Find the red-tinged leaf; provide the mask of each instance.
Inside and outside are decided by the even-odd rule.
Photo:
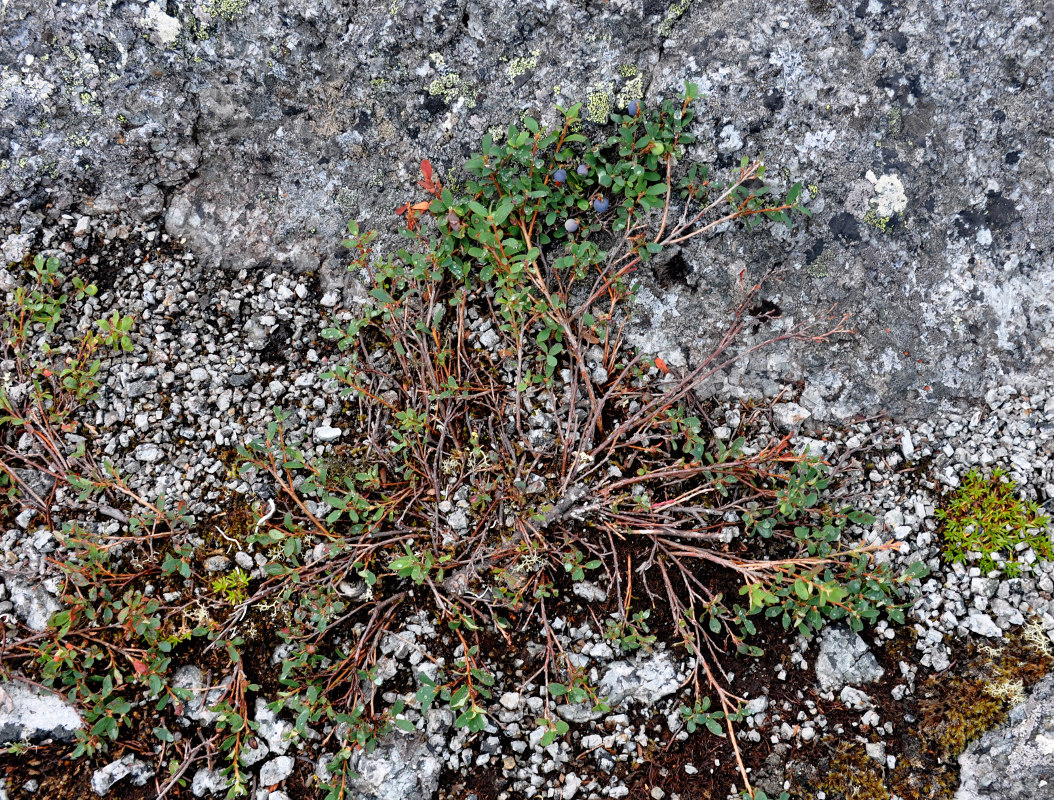
[[[654,361],[655,367],[661,371],[664,375],[668,375],[670,370],[664,360],[660,357],[656,357]]]
[[[431,204],[427,201],[422,201],[417,203],[412,206],[413,210],[419,212],[427,211]]]
[[[132,659],[132,664],[134,669],[137,674],[142,675],[146,674],[149,670],[148,666],[143,662],[137,659]]]
[[[432,180],[433,170],[432,166],[429,160],[425,159],[426,160],[422,160],[421,165],[422,172],[426,180],[430,181]]]

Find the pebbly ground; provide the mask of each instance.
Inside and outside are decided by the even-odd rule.
[[[950,565],[941,558],[935,510],[971,467],[1004,467],[1022,495],[1054,511],[1054,394],[1003,384],[969,411],[947,404],[919,422],[872,420],[839,427],[812,424],[793,384],[779,384],[768,405],[727,400],[715,408],[716,436],[730,439],[745,431],[753,448],[791,432],[794,446],[820,455],[843,471],[842,494],[878,518],[873,528],[854,532],[867,543],[898,543],[887,555],[902,567],[920,559],[930,567],[904,629],[880,624],[863,638],[834,626],[816,641],[776,635],[780,659],[743,668],[753,715],[742,729],[743,744],[760,759],[753,766],[760,787],[773,792],[817,785],[839,742],[856,742],[880,769],[892,775],[919,736],[912,715],[932,675],[956,675],[966,646],[1005,647],[1007,635],[1026,630],[1045,648],[1054,640],[1054,566],[1025,551],[1019,557],[1031,566],[1017,579],[982,574],[976,564]],[[137,318],[135,351],[105,359],[100,400],[88,407],[86,421],[100,431],[90,447],[112,459],[135,491],[184,499],[201,519],[259,495],[230,469],[229,448],[263,432],[277,405],[290,412],[289,436],[318,458],[331,459],[348,431],[336,388],[318,378],[333,350],[317,334],[330,321],[348,316],[339,298],[310,277],[282,271],[228,272],[205,269],[197,257],[149,222],[131,229],[114,219],[100,219],[95,240],[75,236],[79,220],[71,217],[45,232],[45,246],[68,245],[83,275],[99,280],[104,290],[74,306],[73,319],[90,320],[116,308]],[[410,712],[417,734],[397,734],[359,764],[358,798],[480,797],[482,775],[498,796],[633,797],[656,789],[685,800],[700,791],[726,793],[735,777],[725,754],[715,757],[682,730],[677,709],[686,700],[684,656],[661,645],[639,654],[619,652],[574,604],[604,604],[605,588],[587,583],[576,587],[567,618],[555,621],[562,642],[593,674],[614,710],[605,716],[569,705],[556,711],[575,726],[570,736],[544,748],[534,721],[544,702],[544,687],[526,677],[514,657],[487,656],[498,681],[486,731],[475,737],[453,728],[449,711]],[[1052,705],[1042,688],[1011,720],[1018,728],[982,739],[964,758],[961,797],[1044,798]],[[30,513],[0,537],[4,561],[0,614],[38,630],[58,607],[52,561],[63,557],[52,534]],[[280,800],[283,785],[303,786],[327,758],[315,741],[289,742],[290,722],[267,711],[262,697],[255,708],[262,742],[246,759],[262,798]],[[409,619],[382,646],[380,690],[387,703],[400,696],[385,687],[430,666],[425,656],[442,646],[440,634],[425,615]],[[15,683],[0,711],[0,728],[10,740],[69,737],[72,711],[53,699],[36,698]],[[130,754],[95,764],[86,780],[96,795],[148,796],[154,781],[150,761]],[[184,711],[185,734],[211,723],[208,676],[193,663],[180,666],[177,681],[200,697]],[[215,556],[218,573],[239,565],[262,577],[263,555],[229,548]],[[640,774],[650,742],[682,741],[675,761]],[[193,797],[223,791],[222,774],[201,766],[188,776]],[[470,322],[477,348],[494,347],[481,320]],[[40,776],[8,784],[15,796],[27,796]],[[771,333],[788,324],[778,317],[760,322]],[[0,269],[0,282],[10,291],[16,274]],[[517,647],[542,646],[528,636]]]

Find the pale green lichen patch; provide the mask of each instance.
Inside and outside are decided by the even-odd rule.
[[[902,128],[902,111],[900,107],[894,104],[887,113],[887,129],[889,138],[897,138],[901,132]]]
[[[602,83],[591,88],[587,93],[586,108],[586,117],[591,123],[603,124],[607,119],[611,111],[612,95],[612,87],[610,83]]]
[[[824,252],[806,267],[807,274],[811,277],[817,279],[829,277],[830,273],[829,269],[834,259],[834,254],[830,252]]]
[[[637,74],[627,81],[618,95],[616,103],[619,108],[626,108],[632,100],[640,100],[643,96],[643,74]]]
[[[249,4],[249,0],[205,0],[204,9],[208,15],[214,19],[219,18],[230,21],[245,10]]]
[[[76,133],[70,133],[66,134],[66,141],[70,144],[76,147],[85,147],[89,145],[91,141],[91,138],[89,134],[85,132],[80,132]]]
[[[510,81],[515,81],[519,77],[534,69],[537,65],[540,54],[540,50],[536,49],[528,56],[515,58],[510,61],[506,69],[506,73]]]
[[[661,36],[666,37],[670,35],[676,23],[688,10],[691,7],[693,0],[679,0],[670,6],[664,19],[658,28],[658,32]]]
[[[433,96],[439,96],[448,104],[453,103],[461,94],[462,83],[459,73],[452,72],[438,77],[431,82],[428,88],[429,94]]]

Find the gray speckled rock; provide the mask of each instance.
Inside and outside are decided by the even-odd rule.
[[[195,773],[191,785],[191,791],[195,797],[204,797],[221,793],[228,787],[229,779],[223,773],[222,769],[211,769],[201,768]]]
[[[351,782],[351,786],[362,800],[425,800],[432,797],[438,787],[441,763],[422,736],[395,734],[386,739],[370,754],[360,753],[354,758],[351,766],[359,777]]]
[[[39,693],[24,683],[12,682],[0,684],[0,743],[52,739],[69,742],[83,723],[77,711],[58,695]]]
[[[135,754],[129,754],[95,771],[91,779],[92,790],[99,796],[107,796],[115,784],[127,777],[133,786],[142,787],[155,773],[154,767],[144,761],[135,758]]]
[[[131,3],[115,0],[63,5],[11,0],[0,11],[4,77],[0,89],[0,247],[11,262],[40,247],[44,229],[67,214],[87,239],[99,217],[158,221],[190,247],[204,268],[317,270],[330,303],[356,292],[340,241],[349,216],[382,231],[377,253],[394,252],[394,208],[416,194],[417,164],[427,156],[445,181],[483,134],[532,113],[548,127],[556,122],[555,106],[584,101],[594,120],[640,96],[646,108],[677,92],[686,78],[699,84],[697,141],[689,155],[726,170],[743,157],[763,152],[782,182],[804,181],[814,218],[796,228],[699,240],[668,256],[660,277],[641,270],[640,317],[633,340],[675,366],[707,352],[741,289],[778,264],[784,272],[764,293],[783,316],[760,325],[759,335],[837,304],[858,334],[830,346],[788,346],[761,352],[717,377],[713,388],[758,395],[793,377],[806,379],[800,404],[819,421],[870,409],[923,414],[938,399],[976,398],[1008,376],[1050,384],[1054,237],[1046,128],[1054,90],[1054,73],[1044,67],[1054,28],[1054,8],[1040,0],[943,7],[929,2],[842,4],[820,0],[779,9],[759,0],[720,3],[610,2],[591,9],[585,26],[580,5],[542,0],[405,0],[368,4],[321,0],[252,5],[243,0]]]
[[[272,786],[284,780],[292,773],[294,765],[293,759],[288,756],[280,756],[264,763],[260,770],[260,783],[264,786]]]
[[[680,683],[678,679],[676,665],[672,657],[666,652],[658,652],[646,658],[616,662],[610,665],[601,678],[597,692],[607,699],[612,708],[634,701],[650,706],[662,698],[676,691]]]
[[[1049,676],[1035,686],[1027,701],[1013,709],[1007,724],[987,733],[971,744],[959,758],[960,770],[960,786],[954,800],[1049,800],[1054,797],[1054,676]]]
[[[863,640],[847,626],[835,625],[824,629],[820,641],[820,648],[815,667],[816,675],[823,691],[836,690],[847,684],[859,684],[871,682],[879,679],[884,671]]]
[[[38,583],[32,583],[17,575],[7,575],[4,579],[17,617],[30,629],[36,631],[45,631],[52,615],[62,608],[60,602]]]

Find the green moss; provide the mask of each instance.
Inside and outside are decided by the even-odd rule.
[[[956,758],[971,741],[1003,721],[1006,711],[1006,702],[987,693],[987,681],[979,677],[941,676],[940,680],[926,687],[932,695],[922,700],[920,707],[920,730],[937,745],[944,758]]]
[[[919,733],[936,745],[945,758],[956,758],[975,738],[1004,722],[1010,707],[1025,698],[1025,688],[1040,680],[1050,669],[1054,662],[1048,640],[1038,622],[1031,622],[1009,637],[1002,647],[980,647],[961,676],[932,675],[920,688]]]
[[[945,765],[934,767],[905,759],[900,759],[890,778],[890,788],[895,795],[905,800],[948,800],[953,797],[958,787],[959,779],[957,771]]]
[[[1054,544],[1045,528],[1051,523],[1036,503],[1023,501],[1015,495],[1016,484],[1006,479],[1006,473],[997,468],[988,479],[975,469],[968,472],[946,509],[938,509],[936,514],[942,525],[945,558],[954,563],[966,562],[971,552],[981,553],[980,568],[985,574],[997,568],[995,556],[999,553],[1002,569],[1007,576],[1014,577],[1020,574],[1023,563],[1017,560],[1017,547],[1025,543],[1038,557],[1045,560],[1054,560]]]
[[[843,798],[847,800],[890,800],[890,795],[885,785],[882,767],[865,752],[864,745],[854,742],[840,744],[831,761],[827,776],[819,783],[818,788],[824,791],[829,798]]]

